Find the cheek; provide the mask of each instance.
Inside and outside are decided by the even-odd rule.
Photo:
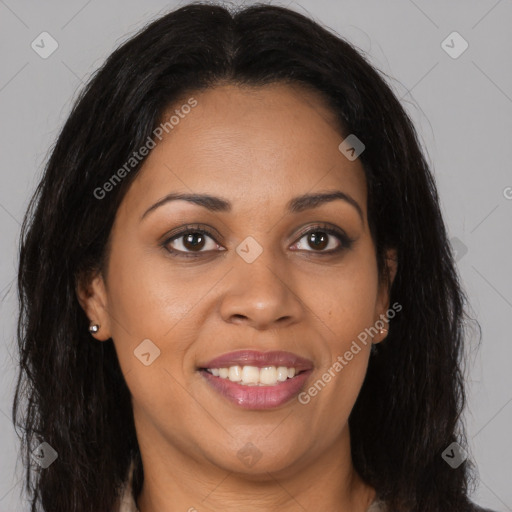
[[[220,265],[205,272],[206,267],[186,268],[162,255],[119,240],[111,255],[108,279],[109,296],[108,301],[112,335],[119,361],[135,399],[141,404],[152,404],[156,407],[155,400],[186,404],[187,394],[181,397],[180,390],[187,377],[191,364],[191,349],[212,310],[212,290],[226,272],[225,268]],[[148,353],[151,362],[148,367],[137,356]],[[129,250],[123,250],[123,246],[133,248]]]
[[[113,290],[109,298],[109,311],[114,319],[113,330],[123,337],[127,332],[134,338],[152,337],[161,340],[177,322],[189,315],[194,304],[206,294],[211,280],[207,277],[192,280],[183,278],[183,269],[179,270],[175,263],[160,255],[156,258],[154,253],[135,248],[137,244],[130,244],[132,250],[122,251],[122,239],[118,244],[118,251],[112,251],[108,283],[109,290]]]
[[[345,262],[343,266],[329,268],[329,272],[317,279],[314,286],[309,288],[314,292],[308,292],[304,296],[308,305],[323,324],[322,332],[329,344],[331,354],[340,355],[350,348],[351,342],[376,322],[376,308],[378,289],[378,276],[375,259],[371,250],[354,252]],[[306,276],[304,286],[307,287],[311,278]]]
[[[322,363],[315,380],[309,388],[305,390],[308,395],[303,400],[310,399],[318,417],[336,419],[332,426],[332,435],[336,434],[336,425],[343,424],[348,417],[356,400],[365,377],[371,348],[371,337],[366,330],[376,322],[375,311],[378,288],[378,274],[371,246],[369,245],[354,253],[346,259],[343,266],[329,269],[329,273],[313,288],[316,292],[308,295],[308,305],[314,306],[315,316],[320,319],[318,332],[322,335]]]

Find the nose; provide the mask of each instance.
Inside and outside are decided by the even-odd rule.
[[[300,321],[304,313],[304,306],[293,285],[291,273],[286,267],[286,261],[282,262],[274,257],[270,252],[264,250],[256,260],[249,264],[237,255],[234,264],[235,268],[229,273],[229,282],[221,303],[221,315],[225,322],[248,325],[258,330],[263,330],[291,325]]]

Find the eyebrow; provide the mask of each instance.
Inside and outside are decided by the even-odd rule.
[[[362,209],[355,199],[341,191],[335,190],[326,192],[314,193],[309,193],[293,198],[287,203],[286,208],[290,213],[299,213],[309,209],[315,208],[323,204],[337,200],[342,200],[353,206],[356,210],[363,223],[364,223],[364,217]],[[141,221],[151,212],[167,203],[178,200],[183,200],[203,207],[212,212],[230,212],[232,209],[232,205],[228,200],[218,197],[205,194],[194,194],[170,193],[147,209],[141,217]]]

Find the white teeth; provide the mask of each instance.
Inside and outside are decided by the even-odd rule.
[[[250,384],[255,385],[259,383],[260,375],[260,370],[258,367],[250,366],[244,366],[242,370],[242,383],[247,385]]]
[[[242,380],[242,375],[240,366],[234,366],[229,368],[228,379],[234,382],[238,382]]]
[[[275,385],[277,382],[277,371],[275,367],[271,366],[267,367],[261,368],[260,373],[260,383],[268,385]]]
[[[256,385],[263,386],[272,386],[285,381],[290,378],[292,378],[298,373],[295,368],[289,368],[282,366],[277,367],[273,366],[269,366],[261,368],[253,366],[245,366],[241,367],[237,365],[226,368],[211,368],[206,370],[214,376],[227,379],[233,382],[238,382],[244,385],[252,386]]]
[[[288,370],[286,367],[282,366],[281,366],[277,368],[277,380],[281,382],[287,380],[288,376]]]

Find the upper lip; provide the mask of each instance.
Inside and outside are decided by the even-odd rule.
[[[275,367],[284,366],[290,368],[294,368],[299,371],[309,370],[313,368],[313,363],[308,359],[299,356],[293,353],[284,351],[272,351],[262,352],[254,350],[241,350],[224,354],[213,359],[204,364],[198,366],[203,369],[220,368],[227,368],[233,366],[253,366],[258,367],[277,366]]]

